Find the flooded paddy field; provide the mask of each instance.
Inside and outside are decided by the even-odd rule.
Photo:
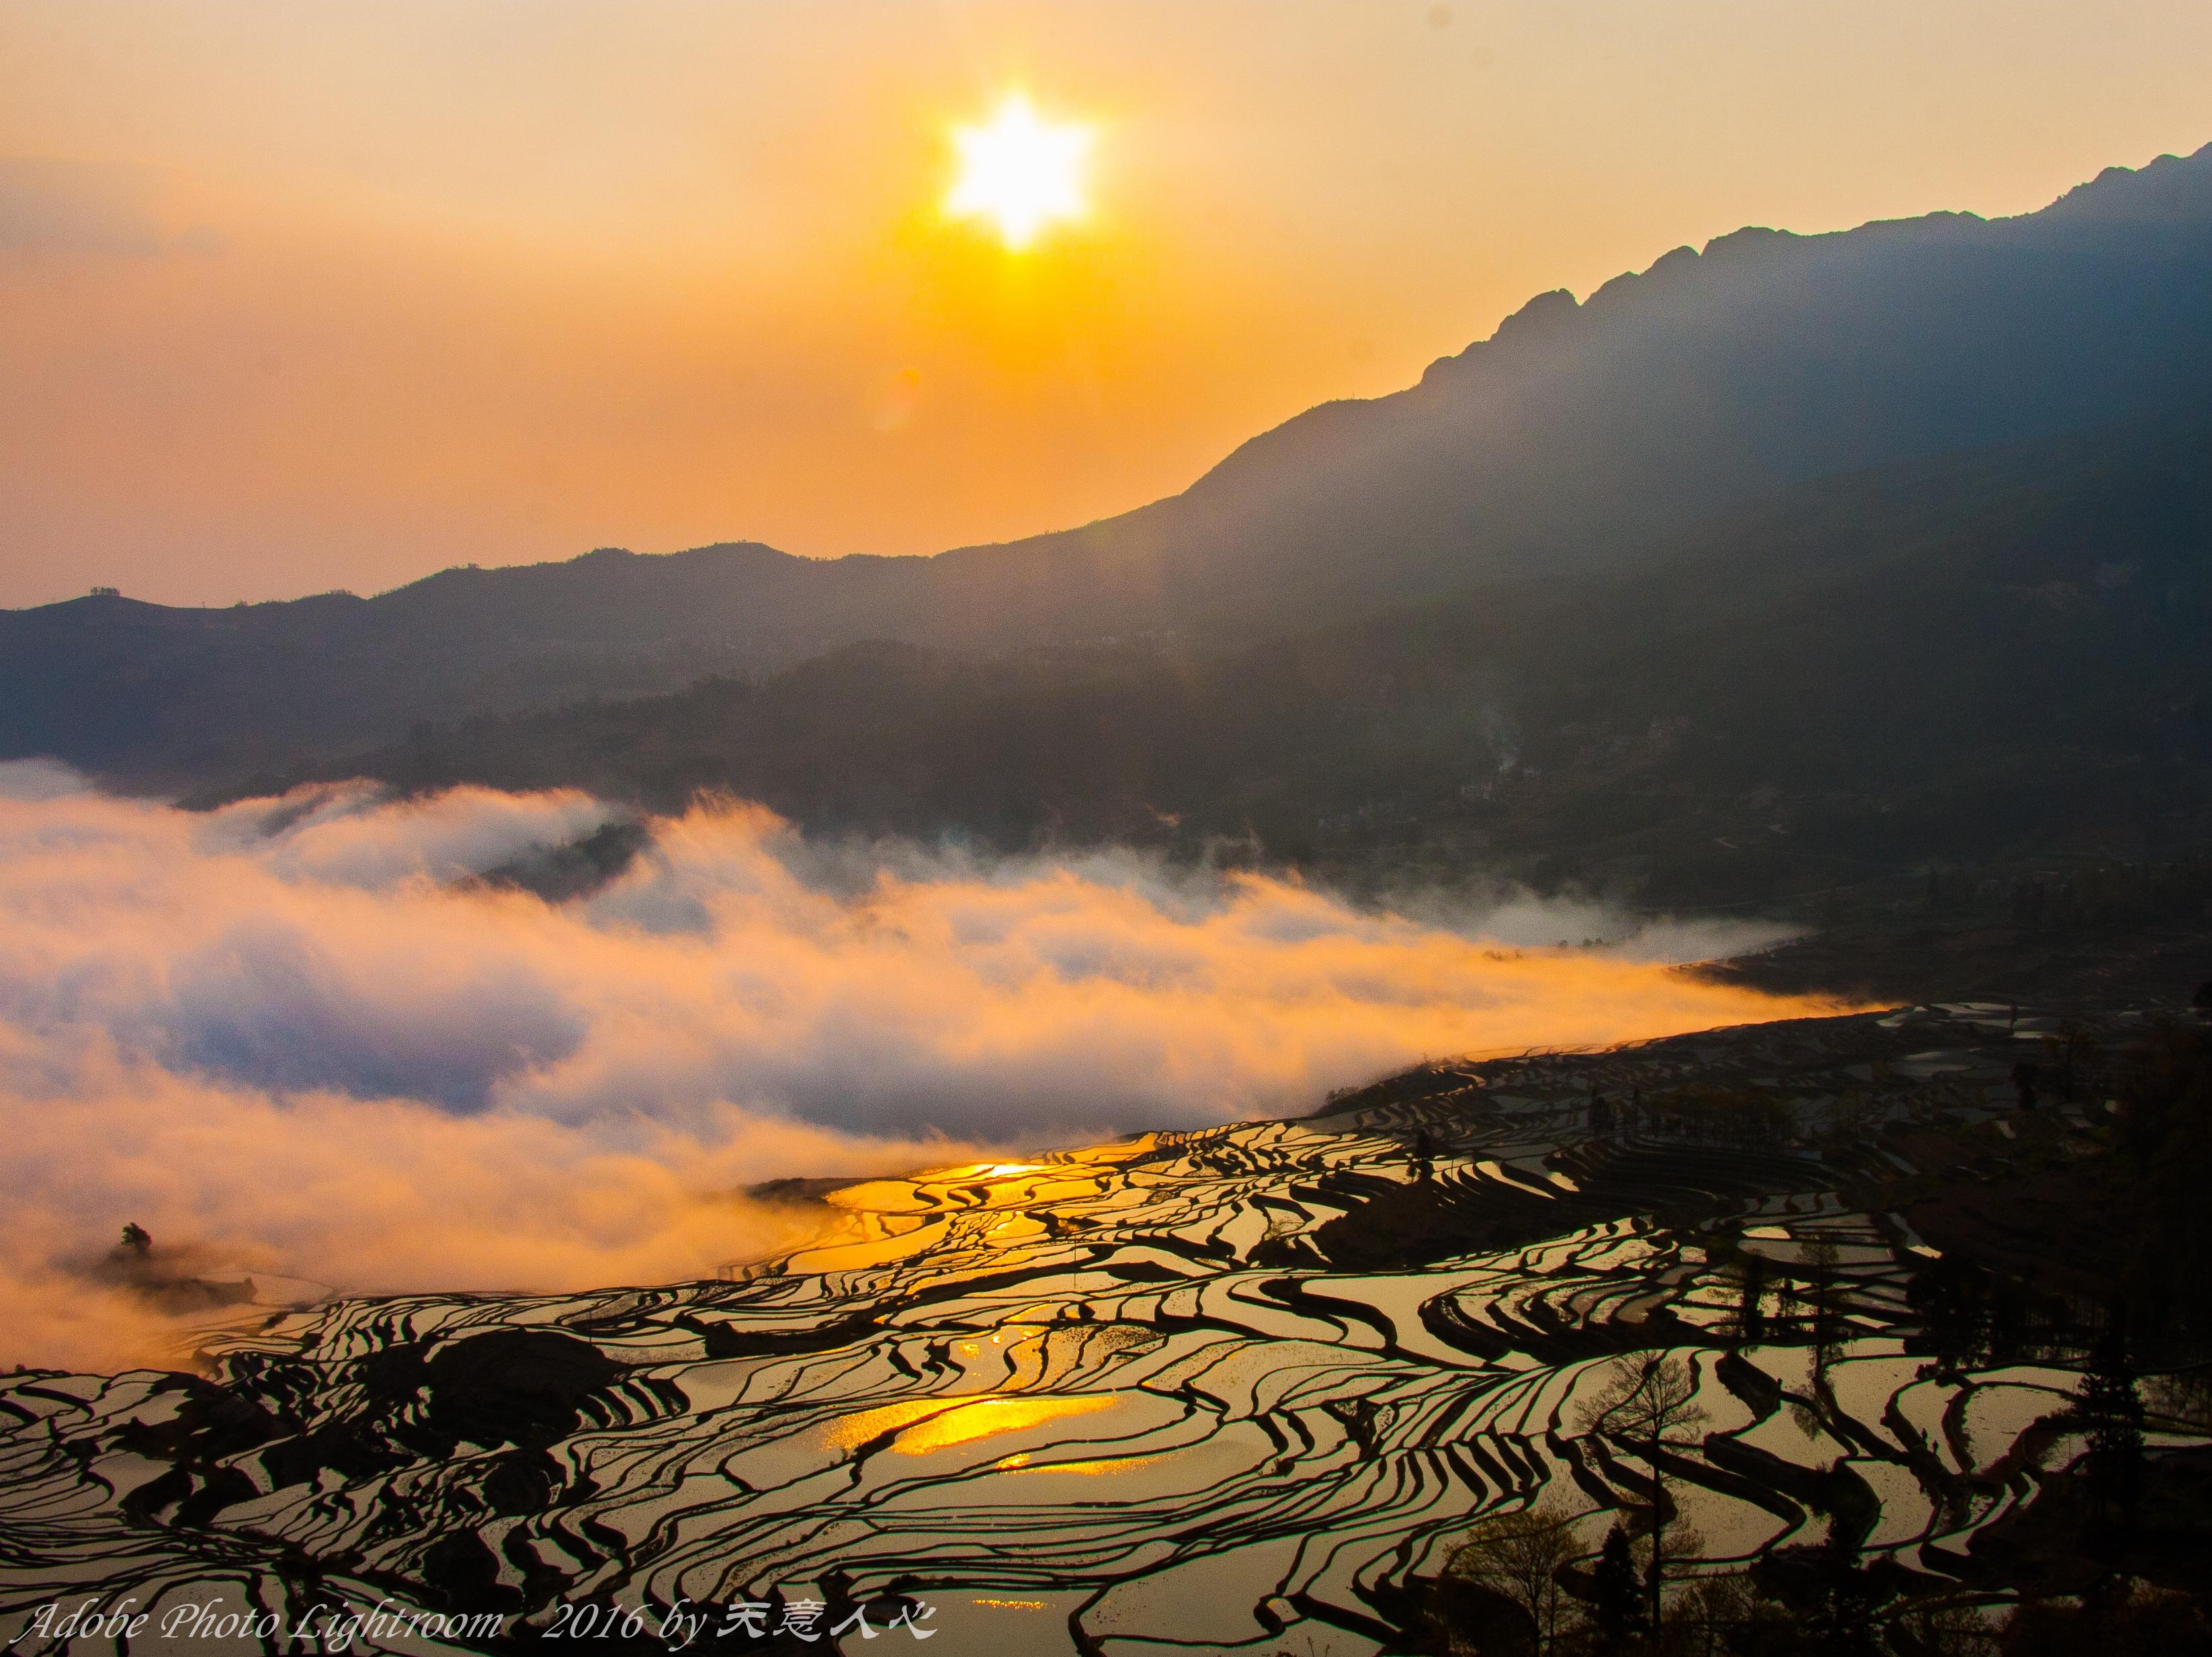
[[[1722,1569],[1855,1525],[1863,1560],[1933,1586],[1976,1583],[1975,1539],[2027,1506],[2080,1454],[2071,1367],[1932,1350],[1912,1284],[1942,1253],[1911,1217],[1929,1191],[1981,1177],[1972,1165],[1919,1166],[1915,1146],[1969,1144],[1999,1165],[2027,1133],[2063,1146],[2100,1132],[2091,1050],[2125,1039],[2124,1016],[2087,1029],[1996,1006],[1960,1005],[1723,1030],[1613,1051],[1431,1065],[1343,1098],[1314,1118],[1166,1134],[834,1189],[821,1243],[715,1281],[551,1297],[437,1296],[342,1301],[209,1341],[210,1378],[147,1371],[108,1377],[27,1373],[0,1382],[0,1638],[58,1593],[164,1607],[225,1595],[295,1626],[313,1605],[500,1613],[504,1646],[544,1639],[581,1604],[665,1618],[672,1605],[826,1606],[815,1642],[737,1630],[696,1649],[858,1649],[848,1611],[925,1618],[948,1653],[1380,1652],[1402,1648],[1431,1581],[1478,1519],[1537,1506],[1570,1517],[1583,1554],[1648,1497],[1647,1464],[1589,1415],[1624,1355],[1668,1354],[1690,1379],[1698,1430],[1665,1450],[1673,1519],[1698,1547],[1676,1570]],[[2153,1450],[2203,1442],[2185,1422],[2153,1419]],[[2021,1055],[2036,1054],[2051,1096],[2028,1108]]]

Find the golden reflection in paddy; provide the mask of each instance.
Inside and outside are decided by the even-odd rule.
[[[891,1432],[898,1434],[891,1447],[902,1454],[915,1456],[1113,1408],[1118,1399],[1111,1393],[914,1399],[880,1406],[840,1418],[823,1429],[823,1441],[831,1448],[852,1450]]]
[[[1105,1476],[1151,1466],[1164,1459],[1159,1454],[1139,1454],[1090,1460],[1036,1463],[1029,1453],[1016,1453],[994,1464],[994,1471],[1008,1472],[1060,1473],[1087,1477]]]
[[[879,1223],[902,1218],[1000,1208],[1026,1209],[1043,1201],[1064,1200],[1099,1192],[1105,1172],[1131,1154],[1131,1146],[1107,1147],[1115,1156],[1071,1156],[1052,1162],[981,1162],[928,1170],[907,1177],[861,1181],[824,1193],[825,1201],[848,1212],[875,1217]]]

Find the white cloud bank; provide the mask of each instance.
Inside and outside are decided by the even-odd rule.
[[[912,848],[811,847],[765,810],[730,804],[655,822],[647,850],[604,889],[562,905],[469,882],[474,873],[593,832],[614,814],[586,796],[459,791],[403,804],[350,786],[196,814],[86,791],[49,766],[0,765],[0,1178],[11,1196],[0,1246],[0,1360],[99,1364],[143,1354],[155,1326],[125,1290],[93,1289],[83,1276],[131,1220],[162,1241],[354,1289],[559,1287],[684,1277],[794,1241],[799,1220],[735,1192],[781,1175],[890,1172],[995,1149],[1306,1109],[1324,1092],[1435,1053],[1601,1043],[1814,1010],[1698,981],[1638,956],[1711,944],[1693,933],[1647,933],[1610,952],[1516,950],[1473,926],[1358,911],[1322,891],[1261,877],[1182,878],[1130,855],[983,864]],[[1509,937],[1583,937],[1597,929],[1594,914],[1522,905],[1493,917]]]

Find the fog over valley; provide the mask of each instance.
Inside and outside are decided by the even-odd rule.
[[[788,1242],[810,1223],[738,1193],[769,1179],[902,1171],[1045,1144],[1315,1110],[1326,1092],[1436,1053],[1600,1044],[1811,1009],[1689,977],[1668,965],[1771,941],[1775,927],[1641,925],[1591,905],[1443,894],[1379,911],[1286,878],[1179,871],[1133,853],[1005,859],[898,842],[809,842],[763,809],[726,800],[645,823],[635,855],[595,890],[552,902],[512,883],[621,818],[586,795],[462,790],[401,800],[371,785],[331,786],[202,814],[100,794],[53,765],[9,765],[0,816],[0,1084],[15,1123],[0,1168],[15,1199],[5,1360],[88,1364],[144,1356],[160,1296],[99,1285],[97,1267],[125,1222],[194,1253],[188,1274],[262,1271],[355,1290],[567,1287],[691,1276]]]

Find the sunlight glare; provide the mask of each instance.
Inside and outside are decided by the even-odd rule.
[[[988,125],[956,127],[951,137],[961,160],[961,174],[944,202],[945,212],[955,217],[983,217],[994,222],[1005,247],[1015,252],[1028,248],[1048,223],[1080,219],[1085,210],[1080,173],[1095,134],[1088,125],[1052,124],[1040,118],[1024,93],[1009,93]]]

